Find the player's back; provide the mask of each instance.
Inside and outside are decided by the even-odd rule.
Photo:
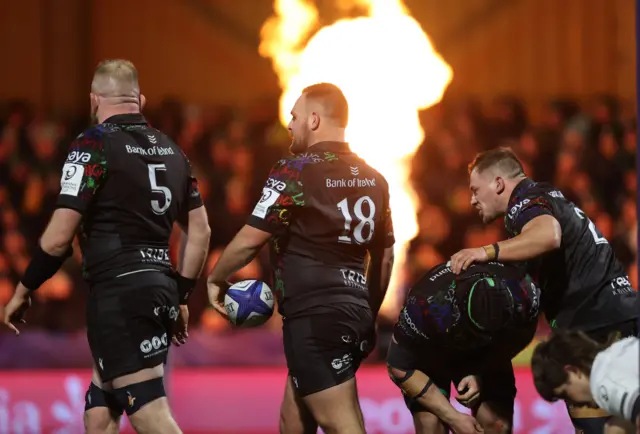
[[[262,200],[264,207],[276,201],[293,201],[298,203],[291,210],[290,223],[286,231],[273,240],[272,249],[276,279],[276,290],[281,305],[286,304],[286,313],[290,315],[312,306],[346,302],[368,306],[368,291],[365,275],[365,259],[368,249],[388,247],[393,244],[393,232],[390,214],[388,185],[384,177],[351,151],[345,142],[323,142],[310,148],[309,152],[281,160],[271,173]],[[289,191],[289,195],[265,199],[270,183],[274,193]],[[295,183],[298,193],[290,193],[289,183]],[[254,214],[260,209],[260,202]]]
[[[560,224],[562,234],[561,247],[529,263],[529,270],[541,286],[544,311],[552,326],[590,330],[636,318],[638,310],[638,296],[631,286],[625,271],[607,240],[580,208],[566,199],[562,193],[551,185],[526,179],[515,189],[505,221],[508,232],[517,236],[522,221],[526,221],[528,213],[552,215]]]
[[[62,193],[84,183],[89,186],[95,182],[96,190],[83,220],[80,241],[83,252],[85,277],[90,281],[151,269],[167,270],[171,268],[168,250],[173,223],[186,215],[185,209],[190,193],[190,167],[188,161],[177,145],[161,132],[150,127],[141,115],[118,115],[84,132],[74,143],[65,166]],[[63,198],[60,206],[66,206]]]
[[[440,344],[446,347],[469,348],[486,345],[493,337],[490,332],[479,334],[470,322],[471,308],[469,302],[470,294],[476,283],[488,277],[494,287],[497,281],[509,288],[509,296],[513,311],[507,322],[509,328],[525,327],[536,324],[539,307],[539,289],[526,274],[524,268],[518,265],[494,262],[479,264],[472,264],[469,268],[458,275],[453,273],[448,263],[438,265],[430,270],[410,288],[393,333],[397,339],[419,340],[426,339]],[[490,309],[487,304],[483,309]]]

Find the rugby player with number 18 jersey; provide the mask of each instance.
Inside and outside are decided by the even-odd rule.
[[[124,60],[103,61],[96,70],[91,88],[91,108],[97,124],[84,132],[72,143],[62,171],[61,188],[56,209],[42,237],[30,264],[5,312],[4,322],[18,332],[9,321],[19,321],[30,303],[30,293],[55,274],[71,251],[71,243],[78,229],[83,258],[83,272],[89,287],[86,316],[88,340],[94,362],[93,378],[85,398],[85,430],[89,433],[118,432],[120,415],[125,411],[137,433],[181,433],[171,414],[163,384],[164,368],[170,343],[185,343],[188,316],[187,299],[202,269],[208,251],[209,231],[207,218],[189,162],[178,146],[161,132],[149,126],[141,112],[145,98],[140,94],[137,71],[132,63]],[[168,253],[170,236],[175,222],[180,224],[184,231],[178,274],[173,270]]]
[[[458,274],[474,262],[485,262],[489,260],[512,261],[525,261],[530,274],[541,286],[541,304],[546,317],[553,328],[583,331],[596,340],[604,341],[610,333],[618,333],[622,336],[636,335],[640,301],[637,293],[631,286],[625,271],[607,240],[581,209],[566,199],[562,193],[551,185],[536,182],[526,177],[520,162],[512,152],[506,149],[496,149],[479,154],[470,166],[471,204],[477,208],[484,222],[488,223],[503,215],[506,229],[511,238],[488,246],[462,250],[451,257],[452,270]],[[602,432],[607,415],[600,409],[571,406],[569,411],[575,426],[586,434]]]
[[[289,372],[281,414],[281,433],[316,432],[318,425],[326,432],[341,434],[365,434],[364,423],[356,392],[355,374],[361,362],[373,348],[375,341],[375,319],[387,288],[392,267],[394,238],[390,211],[388,186],[385,178],[350,150],[344,138],[348,114],[347,102],[341,91],[332,84],[322,83],[305,89],[293,108],[289,129],[293,138],[291,149],[293,156],[279,161],[271,170],[261,197],[247,223],[225,250],[208,279],[210,302],[225,316],[223,301],[227,278],[253,258],[264,244],[270,242],[274,287],[283,321],[284,348]],[[365,271],[367,253],[371,259]]]

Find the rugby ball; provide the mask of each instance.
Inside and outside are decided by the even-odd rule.
[[[232,324],[239,327],[255,327],[263,324],[270,318],[273,313],[274,307],[274,299],[272,291],[266,283],[258,280],[243,280],[232,285],[228,290],[225,296],[224,305],[226,311],[229,319]]]

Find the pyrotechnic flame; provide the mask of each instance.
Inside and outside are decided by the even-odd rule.
[[[283,90],[280,102],[280,119],[284,126],[288,124],[292,107],[304,87],[321,82],[331,82],[342,89],[350,105],[350,115],[347,137],[352,149],[386,177],[390,186],[391,204],[394,221],[396,263],[390,287],[381,312],[387,316],[396,315],[403,297],[401,274],[408,244],[418,234],[417,215],[418,199],[409,182],[411,158],[424,139],[424,133],[419,122],[418,111],[439,102],[452,78],[452,70],[434,49],[422,28],[411,16],[401,0],[345,0],[336,2],[336,6],[346,10],[356,6],[366,9],[366,16],[340,20],[331,25],[318,29],[318,10],[309,0],[275,0],[274,7],[275,14],[266,21],[261,32],[260,55],[271,59]]]

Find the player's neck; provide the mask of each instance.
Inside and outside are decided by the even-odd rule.
[[[314,136],[310,141],[309,148],[319,143],[324,142],[346,142],[345,137],[345,128],[332,128],[331,130],[321,133],[317,132]]]
[[[119,104],[113,106],[105,107],[100,109],[97,115],[98,123],[102,123],[109,118],[113,116],[127,114],[140,114],[140,107],[136,104]]]

